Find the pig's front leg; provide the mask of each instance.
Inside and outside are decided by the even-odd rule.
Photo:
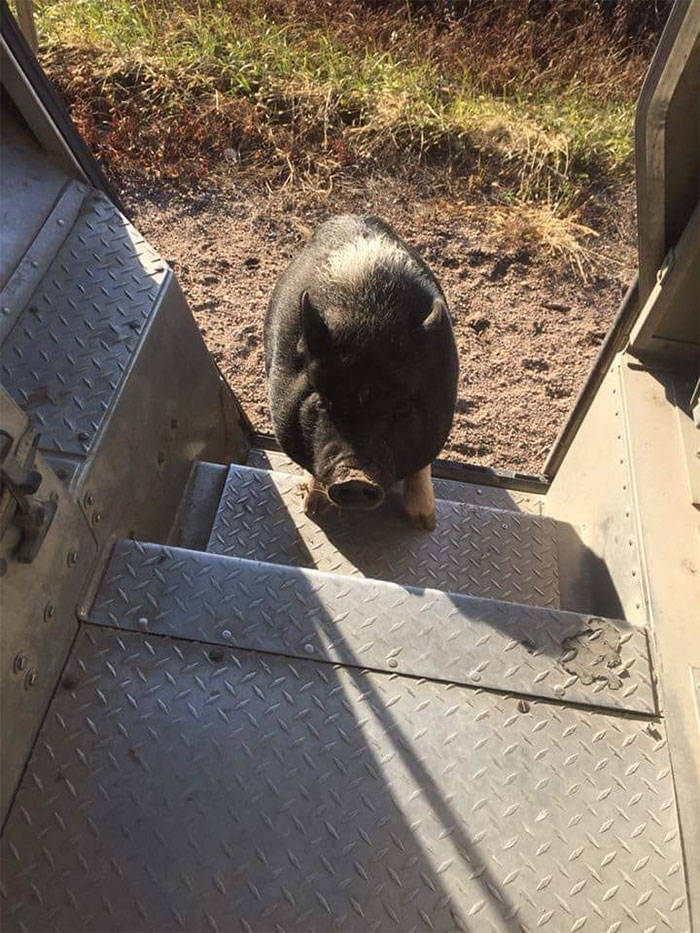
[[[300,487],[300,491],[302,495],[302,501],[304,513],[312,517],[323,514],[331,504],[325,490],[311,473],[305,470],[303,480]]]
[[[403,483],[403,509],[410,523],[417,528],[431,530],[435,528],[435,499],[432,485],[430,465],[406,477]]]

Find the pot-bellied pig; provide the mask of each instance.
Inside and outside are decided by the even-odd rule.
[[[417,527],[432,528],[435,524],[430,465],[443,446],[451,428],[457,392],[458,357],[445,296],[427,264],[384,221],[368,216],[340,215],[325,222],[285,270],[273,292],[266,315],[264,335],[270,406],[275,433],[284,451],[307,471],[304,506],[307,514],[319,513],[331,502],[342,509],[369,509],[380,505],[389,487],[403,479],[403,506],[408,519]]]

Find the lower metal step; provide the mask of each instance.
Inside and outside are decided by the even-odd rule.
[[[204,642],[353,665],[409,675],[651,714],[656,710],[645,631],[618,621],[392,584],[125,540],[117,543],[90,613],[90,621],[153,634],[180,636]]]
[[[672,777],[663,724],[651,720],[344,667],[89,625],[82,627],[61,684],[51,704],[6,826],[2,842],[2,929],[74,931],[408,931],[586,931],[688,930],[690,925]]]
[[[392,495],[378,511],[349,513],[333,509],[315,520],[304,515],[297,475],[232,465],[229,472],[206,550],[210,552],[349,575],[361,575],[413,586],[433,588],[558,609],[559,599],[556,522],[537,516],[436,500],[437,527],[432,533],[410,528],[402,514],[398,498]]]

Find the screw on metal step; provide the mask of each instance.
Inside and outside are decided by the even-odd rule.
[[[94,513],[93,518],[92,517],[93,524],[98,524],[102,521],[102,516],[101,512],[98,511]]]
[[[38,679],[38,672],[35,670],[31,670],[27,672],[24,681],[24,685],[25,689],[29,689],[33,687],[36,683]]]
[[[79,555],[77,550],[72,550],[67,553],[66,560],[69,567],[73,567],[77,564]]]
[[[397,667],[398,663],[397,659],[392,657],[388,659],[387,663],[389,667],[393,669]]]
[[[45,605],[44,612],[44,621],[47,622],[51,621],[55,614],[55,605],[50,602]]]
[[[28,658],[24,653],[19,653],[14,657],[13,668],[14,672],[18,673],[26,670],[28,663]]]
[[[94,505],[95,500],[94,496],[91,492],[87,492],[84,498],[84,502],[86,506],[90,507]]]

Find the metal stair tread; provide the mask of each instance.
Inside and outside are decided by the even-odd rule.
[[[167,265],[102,193],[92,192],[87,198],[74,225],[52,261],[33,295],[4,341],[0,352],[0,371],[3,383],[21,408],[33,416],[41,436],[41,449],[54,453],[86,455],[110,407],[151,318],[158,293],[167,273]]]
[[[216,652],[201,643],[84,625],[74,645],[63,685],[54,693],[3,835],[3,919],[7,929],[48,930],[496,930],[689,930],[690,926],[679,828],[664,724],[541,700],[525,704],[517,697],[228,648]]]
[[[372,512],[343,512],[333,509],[316,520],[304,515],[297,475],[236,465],[230,467],[206,548],[209,552],[350,575],[362,575],[407,585],[432,588],[558,609],[559,603],[556,522],[538,516],[441,500],[436,501],[437,526],[433,532],[412,529],[401,512],[398,496],[391,494],[383,506]]]
[[[649,714],[656,710],[645,631],[618,621],[370,580],[122,539],[115,546],[88,618],[91,622],[144,632],[380,670],[425,678]]]

